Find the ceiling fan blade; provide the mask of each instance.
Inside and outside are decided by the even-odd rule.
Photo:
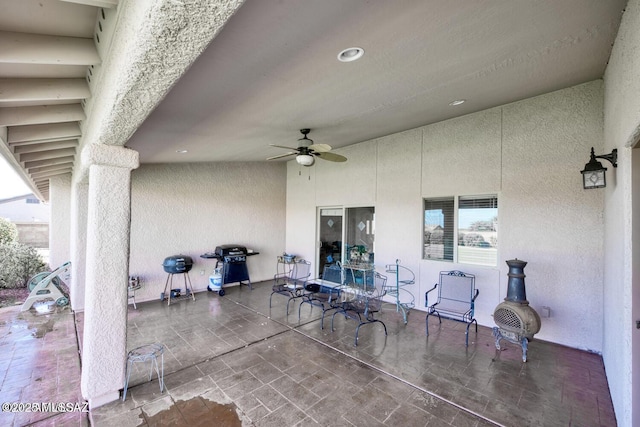
[[[293,155],[297,155],[299,153],[295,152],[291,152],[287,153],[275,156],[270,157],[265,160],[272,160],[281,158],[286,157]]]
[[[308,148],[316,152],[317,153],[327,152],[331,150],[332,148],[330,145],[326,144],[313,144],[308,147]]]
[[[315,155],[324,160],[335,162],[343,162],[347,161],[347,158],[341,155],[340,155],[333,153],[326,152],[323,152],[319,153],[315,153]]]
[[[297,148],[285,146],[277,145],[273,144],[269,144],[270,146],[280,148],[291,150],[297,150]]]

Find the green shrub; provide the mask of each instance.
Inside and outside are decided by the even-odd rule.
[[[29,246],[15,242],[10,243],[0,243],[0,288],[15,288],[26,287],[30,278],[36,274],[46,270],[46,265],[40,254],[33,248]]]
[[[0,244],[16,242],[18,238],[18,231],[16,225],[4,218],[0,218]]]

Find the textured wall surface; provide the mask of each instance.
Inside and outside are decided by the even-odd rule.
[[[124,384],[127,319],[127,293],[129,254],[130,202],[130,169],[138,166],[138,152],[121,147],[100,145],[90,145],[83,150],[82,158],[86,165],[90,163],[87,225],[84,337],[83,342],[81,388],[83,397],[88,400],[92,408],[116,399]]]
[[[71,306],[74,311],[83,311],[85,304],[85,277],[86,267],[85,263],[86,251],[87,229],[88,193],[88,184],[82,183],[72,185],[71,198],[70,250],[72,262],[71,273],[70,296]]]
[[[623,331],[616,331],[627,336],[631,334],[631,351],[626,354],[632,356],[624,360],[625,366],[619,367],[606,365],[607,372],[615,373],[616,397],[615,401],[622,401],[621,397],[625,400],[621,407],[620,413],[623,420],[631,418],[631,425],[640,425],[640,359],[640,330],[634,329],[635,321],[640,320],[640,278],[637,273],[640,269],[640,252],[638,248],[640,240],[640,228],[637,220],[640,210],[640,198],[635,196],[632,200],[632,210],[635,214],[636,220],[631,223],[631,239],[636,248],[632,252],[632,272],[628,273],[624,283],[625,289],[625,294],[629,292],[627,288],[631,286],[631,322],[627,317],[621,320],[630,327]],[[631,185],[637,194],[640,188],[640,150],[634,149],[632,153],[632,180]],[[605,341],[605,351],[610,352],[615,349],[615,344],[608,337]],[[605,332],[609,328],[609,324],[605,324]],[[605,310],[611,309],[605,305]],[[635,407],[628,408],[635,403]]]
[[[70,209],[71,193],[71,175],[64,175],[54,177],[50,179],[50,194],[51,218],[49,230],[50,253],[49,258],[50,267],[54,269],[66,262],[71,260],[71,253],[69,236],[71,224],[71,213]]]
[[[499,194],[499,211],[498,260],[503,260],[503,248],[506,241],[502,224],[504,199],[500,193],[503,168],[502,170],[501,131],[502,109],[496,108],[434,124],[423,128],[422,190],[420,199],[436,197],[493,194]],[[436,261],[422,261],[419,275],[418,308],[425,309],[425,292],[433,287],[439,278],[439,272],[455,269],[476,275],[476,287],[481,291],[476,301],[476,318],[480,324],[492,326],[493,320],[491,316],[495,307],[506,295],[502,295],[500,273],[502,265],[490,268]]]
[[[250,277],[255,282],[272,278],[276,267],[276,256],[285,251],[285,194],[286,182],[285,165],[281,163],[194,163],[190,164],[172,164],[144,165],[132,173],[132,217],[130,274],[142,277],[143,287],[136,294],[136,301],[159,299],[167,278],[162,266],[163,261],[166,257],[179,254],[191,256],[195,264],[189,275],[195,291],[205,290],[216,263],[215,259],[202,259],[200,255],[214,250],[216,246],[226,244],[240,244],[260,252],[247,260]],[[183,278],[176,276],[177,283],[183,286]]]
[[[633,231],[633,217],[638,218],[639,213],[632,203],[632,194],[639,194],[636,186],[632,184],[632,175],[637,174],[638,162],[632,163],[631,147],[640,139],[640,52],[640,0],[630,0],[627,5],[604,77],[605,87],[604,108],[605,152],[610,152],[614,148],[618,149],[618,168],[610,175],[615,175],[615,185],[607,186],[605,194],[605,247],[604,338],[603,354],[611,393],[619,425],[640,425],[640,353],[640,331],[633,329],[634,319],[640,319],[640,279],[633,280],[640,270],[640,258],[637,254],[640,243]],[[636,355],[635,367],[632,355]]]
[[[528,299],[535,309],[545,306],[551,307],[552,317],[543,319],[539,338],[594,351],[602,351],[603,235],[603,191],[583,190],[581,171],[588,160],[591,146],[600,153],[603,145],[602,81],[596,81],[503,107],[503,151],[502,202],[499,208],[501,278],[503,282],[500,293],[506,297],[506,266],[503,260],[517,258],[530,262],[525,269]]]
[[[117,28],[111,41],[111,48],[122,53],[108,56],[100,68],[99,78],[102,83],[94,86],[98,91],[88,101],[87,108],[92,113],[86,115],[91,119],[84,123],[82,146],[91,143],[114,145],[124,145],[153,109],[222,28],[224,24],[242,4],[242,0],[194,0],[190,1],[158,0],[120,1],[118,8]],[[99,103],[94,104],[93,99],[100,99]],[[79,180],[85,175],[80,171]]]
[[[424,292],[437,281],[439,271],[456,269],[475,274],[480,294],[475,311],[480,324],[493,327],[492,312],[506,295],[507,267],[504,260],[515,258],[527,260],[527,296],[533,307],[550,306],[553,316],[543,319],[539,338],[583,349],[602,351],[603,201],[602,192],[584,192],[579,172],[587,162],[590,146],[603,149],[602,81],[596,81],[535,98],[366,142],[338,151],[350,159],[344,165],[318,162],[307,175],[297,175],[295,162],[290,162],[287,189],[287,247],[304,249],[307,259],[315,246],[315,210],[305,205],[315,198],[315,206],[371,205],[376,207],[376,267],[379,272],[398,258],[416,273],[418,280],[412,289],[419,309],[424,307]],[[472,195],[477,194],[499,194],[499,262],[495,268],[422,260],[422,200],[426,197]]]

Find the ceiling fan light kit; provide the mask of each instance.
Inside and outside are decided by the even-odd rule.
[[[314,144],[313,140],[309,139],[307,136],[311,130],[306,128],[299,131],[303,134],[303,137],[298,140],[298,147],[296,148],[271,144],[269,146],[290,150],[294,150],[287,153],[267,158],[267,160],[273,160],[290,156],[295,155],[297,163],[302,166],[309,167],[315,164],[315,157],[332,162],[345,162],[348,158],[334,153],[330,153],[331,146],[327,144]]]
[[[300,154],[296,156],[296,160],[298,164],[308,167],[313,165],[315,162],[315,160],[313,156],[309,154]]]

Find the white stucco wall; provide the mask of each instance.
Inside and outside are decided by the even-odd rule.
[[[281,163],[193,163],[189,164],[163,164],[143,165],[132,173],[132,201],[130,275],[140,276],[144,287],[136,293],[136,301],[159,299],[167,278],[162,266],[163,261],[166,257],[180,254],[192,257],[194,264],[189,276],[196,292],[206,290],[208,279],[216,263],[215,259],[202,259],[200,255],[214,250],[216,246],[226,244],[240,244],[261,253],[248,258],[247,265],[252,282],[271,279],[276,271],[276,256],[285,251],[285,226],[286,182],[285,165]],[[173,287],[183,287],[182,277],[176,275]]]
[[[71,304],[73,311],[84,311],[85,305],[86,271],[86,257],[88,209],[88,195],[89,187],[87,183],[73,183],[71,193],[71,207],[70,248],[72,263],[72,268],[70,290]]]
[[[609,152],[614,148],[618,149],[618,167],[615,173],[615,185],[608,186],[605,193],[605,243],[604,342],[603,355],[610,390],[619,425],[640,425],[640,374],[634,372],[633,359],[633,339],[636,339],[636,359],[640,358],[637,352],[640,347],[638,332],[634,327],[634,320],[640,317],[640,307],[632,305],[633,298],[640,298],[640,281],[634,286],[632,273],[640,271],[640,265],[634,264],[633,248],[637,251],[640,242],[632,240],[633,212],[633,192],[638,193],[638,189],[632,185],[632,156],[630,147],[640,139],[640,53],[640,0],[630,0],[625,11],[605,74],[604,128],[605,152]],[[636,377],[635,390],[632,385],[632,377]],[[636,361],[635,371],[640,369]]]
[[[550,306],[553,316],[544,319],[537,338],[597,352],[602,351],[603,192],[583,191],[580,171],[589,158],[590,146],[600,151],[603,145],[602,80],[534,98],[366,142],[337,151],[350,159],[343,164],[318,161],[311,171],[302,170],[293,162],[288,163],[287,204],[287,246],[315,260],[315,206],[376,206],[376,269],[381,272],[398,258],[419,277],[413,288],[418,309],[424,308],[424,292],[437,281],[439,271],[456,269],[475,274],[480,294],[475,315],[481,325],[493,326],[492,314],[495,307],[506,296],[507,266],[503,261],[517,257],[530,263],[525,269],[528,299],[533,307]],[[422,200],[427,197],[499,194],[499,265],[494,268],[422,260]]]
[[[526,269],[527,297],[533,307],[539,310],[541,306],[551,307],[552,317],[543,320],[539,338],[583,349],[602,351],[603,237],[603,191],[583,190],[581,171],[588,160],[591,146],[600,153],[603,145],[602,81],[595,82],[567,89],[513,104],[504,107],[503,128],[503,147],[502,204],[499,208],[500,240],[502,244],[500,251],[500,260],[518,258],[530,262]],[[502,263],[501,283],[506,286],[507,268]],[[502,287],[501,296],[506,296],[506,287]]]
[[[70,238],[69,240],[71,221],[71,174],[57,176],[50,179],[50,213],[49,236],[50,247],[49,258],[49,263],[52,270],[66,262],[71,260]]]

